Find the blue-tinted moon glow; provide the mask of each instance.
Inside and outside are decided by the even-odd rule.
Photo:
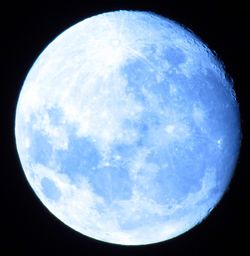
[[[208,48],[191,32],[171,20],[146,12],[121,11],[107,13],[95,16],[78,23],[61,34],[46,48],[35,62],[27,76],[20,94],[16,112],[15,132],[17,147],[23,169],[31,186],[44,205],[58,218],[72,228],[89,237],[112,243],[131,245],[148,244],[166,240],[177,236],[190,229],[203,220],[218,202],[227,188],[234,171],[240,145],[240,132],[239,111],[233,88],[233,83],[225,74],[223,66]]]

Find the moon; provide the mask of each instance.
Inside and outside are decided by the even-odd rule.
[[[189,230],[202,221],[219,202],[227,188],[233,175],[240,149],[241,134],[239,109],[233,86],[233,80],[227,75],[222,63],[208,47],[192,32],[174,21],[149,12],[131,11],[115,11],[101,14],[88,18],[66,30],[48,45],[34,63],[25,80],[17,104],[15,124],[16,145],[20,160],[28,182],[45,207],[66,225],[86,236],[109,243],[127,245],[138,245],[155,243],[176,237]]]

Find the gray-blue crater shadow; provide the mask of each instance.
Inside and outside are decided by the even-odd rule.
[[[95,173],[91,178],[91,183],[94,190],[97,194],[103,197],[106,202],[111,203],[115,200],[123,200],[128,199],[131,197],[132,193],[131,187],[131,183],[127,169],[121,166],[107,166],[105,167],[101,167],[97,169],[96,169]]]
[[[169,48],[165,50],[161,56],[161,59],[167,60],[169,64],[174,67],[178,67],[178,66],[186,61],[186,57],[182,50],[178,48]]]
[[[175,143],[171,145],[164,146],[153,149],[147,158],[147,162],[158,163],[160,169],[155,178],[155,182],[158,186],[160,195],[156,200],[157,202],[165,204],[169,202],[169,198],[179,201],[184,199],[188,193],[195,193],[201,189],[202,179],[204,176],[207,169],[212,167],[211,161],[217,161],[216,152],[208,144],[207,138],[197,138],[197,140],[191,140],[186,144],[190,147],[186,147],[182,144]]]
[[[31,140],[29,141],[31,141],[29,149],[30,158],[36,163],[41,163],[39,164],[47,165],[51,157],[52,151],[52,147],[50,143],[49,142],[49,138],[44,134],[40,131],[34,130],[31,129],[29,135],[30,133]]]
[[[149,100],[145,94],[147,92],[152,95],[156,96],[160,105],[163,105],[169,102],[174,100],[172,96],[169,93],[169,83],[183,85],[183,90],[180,90],[178,94],[174,97],[180,100],[184,100],[186,103],[186,99],[188,96],[186,91],[184,94],[181,92],[185,91],[185,87],[189,81],[187,77],[179,72],[177,73],[180,64],[184,63],[186,60],[184,53],[180,49],[176,48],[167,49],[160,53],[160,55],[156,53],[155,46],[150,47],[145,47],[146,55],[145,59],[140,58],[134,59],[129,59],[126,63],[121,69],[121,74],[126,78],[127,82],[127,88],[128,92],[132,93],[137,100],[141,102],[146,106],[149,105]],[[164,61],[170,65],[170,68],[166,64],[164,68]],[[159,80],[157,79],[158,75],[159,76],[163,77]]]
[[[49,114],[50,123],[55,126],[60,125],[62,120],[63,120],[63,113],[62,109],[61,109],[57,107],[52,107],[47,110],[48,116]]]
[[[94,144],[90,139],[86,138],[80,138],[73,134],[69,136],[69,142],[67,150],[59,150],[54,153],[54,157],[60,166],[60,171],[67,175],[73,182],[77,183],[79,182],[79,178],[84,176],[88,177],[92,175],[94,171],[94,169],[98,164],[100,160],[100,155]]]
[[[47,198],[52,200],[56,200],[60,199],[61,193],[57,186],[55,184],[52,180],[46,177],[44,177],[41,181],[41,183],[42,191]]]
[[[55,159],[60,165],[60,171],[68,176],[73,183],[76,184],[81,181],[81,177],[85,177],[88,181],[95,193],[104,198],[107,202],[111,202],[112,200],[125,199],[131,197],[130,179],[126,167],[126,163],[122,162],[129,157],[132,152],[127,148],[120,149],[118,145],[111,155],[119,154],[121,158],[118,162],[111,158],[110,166],[103,166],[101,163],[101,157],[94,143],[89,138],[80,138],[74,135],[70,135],[68,149],[65,151],[56,151],[54,154]]]
[[[160,116],[156,113],[149,111],[145,110],[141,115],[139,119],[132,120],[130,119],[126,119],[123,124],[124,129],[128,129],[135,130],[139,136],[138,135],[138,139],[134,142],[135,145],[139,147],[148,145],[150,142],[147,138],[149,134],[152,129],[156,129],[160,125],[161,121],[162,121]]]
[[[142,91],[142,88],[145,87],[145,88],[152,85],[156,83],[156,78],[155,74],[153,70],[151,70],[150,66],[145,60],[138,58],[140,59],[134,59],[130,60],[122,67],[120,71],[123,77],[125,77],[127,81],[127,90],[134,95],[135,99],[146,104],[146,98]]]
[[[113,144],[112,151],[111,164],[116,166],[119,167],[123,167],[127,165],[132,157],[134,156],[136,149],[137,144],[115,144],[114,146]],[[119,158],[115,158],[118,156],[119,156]]]

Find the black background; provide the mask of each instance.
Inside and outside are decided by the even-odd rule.
[[[249,117],[249,61],[250,31],[248,26],[250,15],[248,8],[239,1],[178,1],[104,1],[82,1],[76,2],[72,1],[58,2],[35,1],[31,3],[22,1],[10,2],[0,6],[1,18],[0,31],[1,45],[0,51],[1,63],[0,105],[1,115],[0,144],[1,170],[1,207],[0,230],[1,234],[0,245],[0,255],[9,255],[13,251],[21,255],[36,255],[43,252],[49,255],[101,255],[105,256],[120,255],[203,255],[236,253],[248,255],[250,247],[250,240],[249,236],[250,220],[249,194],[250,180],[248,159],[249,155],[249,137],[248,133]],[[103,243],[84,236],[68,228],[47,211],[37,198],[28,184],[22,171],[15,147],[14,132],[14,122],[16,102],[24,80],[31,66],[42,50],[59,34],[72,25],[90,16],[104,12],[121,9],[152,11],[175,20],[187,26],[205,41],[211,49],[215,50],[219,57],[223,60],[227,70],[234,80],[236,93],[240,105],[243,139],[239,161],[234,177],[223,199],[206,220],[190,231],[178,237],[162,243],[144,246],[121,246]]]

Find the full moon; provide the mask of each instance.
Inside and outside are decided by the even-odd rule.
[[[16,145],[20,160],[28,182],[45,207],[66,225],[87,236],[110,243],[128,245],[138,245],[155,243],[175,237],[189,230],[203,220],[218,203],[226,190],[233,175],[239,153],[241,136],[239,108],[233,87],[233,80],[227,75],[222,63],[202,41],[189,30],[169,19],[149,12],[131,11],[117,11],[100,14],[84,20],[66,30],[48,45],[34,63],[25,80],[17,104],[15,124]]]

